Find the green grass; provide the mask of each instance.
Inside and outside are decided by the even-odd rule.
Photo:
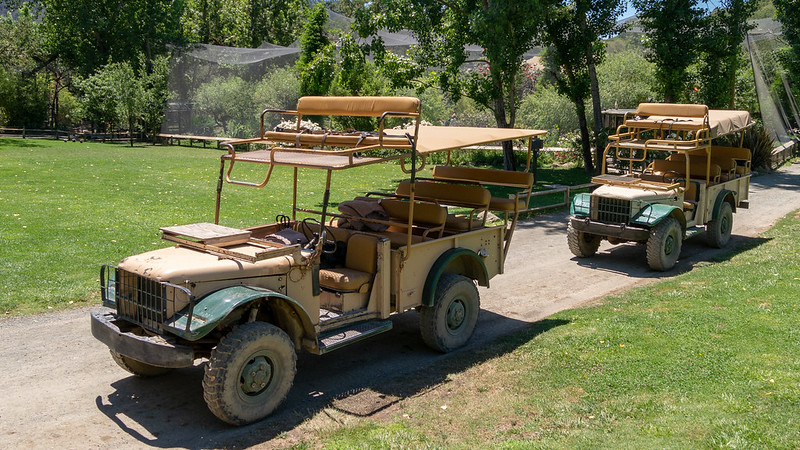
[[[485,446],[509,448],[797,448],[800,437],[800,312],[800,212],[786,217],[749,250],[717,262],[698,264],[692,271],[672,279],[605,299],[598,307],[564,311],[494,345],[477,350],[478,355],[461,355],[477,362],[466,369],[432,368],[445,371],[448,380],[422,395],[402,400],[396,413],[385,420],[351,417],[334,417],[345,426],[331,423],[323,427],[310,421],[318,430],[310,441],[329,448],[445,447],[470,448]]]
[[[159,227],[199,222],[213,222],[220,150],[199,148],[138,146],[34,140],[0,139],[0,271],[0,314],[28,313],[98,302],[99,265],[114,264],[126,256],[169,245],[160,239]],[[271,183],[263,190],[224,184],[220,224],[233,227],[244,227],[273,221],[277,213],[291,214],[291,168],[276,168]],[[395,164],[382,164],[334,173],[330,199],[335,203],[372,190],[390,191],[406,176]],[[324,189],[325,171],[301,170],[299,186],[301,207],[320,209]],[[264,179],[265,166],[237,165],[233,175],[253,181]],[[541,182],[559,183],[562,178],[575,176],[571,172],[549,169],[540,171]],[[420,174],[430,176],[430,167]]]
[[[0,251],[0,313],[11,314],[35,312],[97,301],[100,264],[113,264],[128,255],[170,245],[160,239],[159,227],[213,220],[220,151],[211,149],[142,146],[131,148],[125,145],[6,139],[0,139],[0,231],[3,243]],[[272,221],[278,213],[291,214],[291,170],[278,167],[268,188],[256,189],[225,184],[220,224],[236,227],[249,226]],[[333,175],[332,201],[340,201],[369,189],[389,189],[403,176],[396,166],[379,165],[349,171],[345,177]],[[314,209],[320,205],[324,188],[324,171],[301,171],[300,187],[306,190],[300,204]],[[265,175],[264,167],[243,165],[234,174],[254,180]]]

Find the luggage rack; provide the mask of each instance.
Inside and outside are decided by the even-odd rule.
[[[293,254],[301,249],[299,244],[286,246],[279,244],[253,238],[250,231],[227,227],[209,223],[198,223],[194,224],[160,228],[162,235],[162,239],[182,246],[207,252],[225,258],[235,259],[253,263],[271,258]],[[256,250],[253,255],[226,248],[244,245],[262,249]]]

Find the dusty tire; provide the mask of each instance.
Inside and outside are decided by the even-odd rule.
[[[723,202],[720,209],[717,219],[709,222],[706,227],[707,231],[707,240],[709,245],[716,248],[722,248],[727,244],[730,238],[733,222],[732,206],[727,202]]]
[[[570,251],[576,256],[580,258],[585,258],[593,256],[598,250],[602,236],[579,231],[573,228],[571,223],[568,224],[567,235],[568,243]]]
[[[135,360],[111,350],[109,350],[114,361],[123,369],[139,377],[153,377],[165,374],[173,370],[174,369],[155,366]]]
[[[680,254],[683,235],[681,227],[678,221],[672,217],[667,217],[654,227],[647,242],[647,247],[646,251],[647,261],[650,268],[657,271],[665,271],[671,269],[675,264]]]
[[[480,301],[478,291],[472,279],[459,275],[446,273],[441,276],[437,286],[433,307],[423,306],[420,311],[420,329],[423,340],[432,349],[444,352],[448,352],[464,345],[470,338],[476,325],[480,307]]]
[[[273,412],[285,399],[293,383],[296,371],[296,356],[292,342],[285,332],[273,325],[261,322],[252,322],[241,325],[223,337],[212,352],[204,374],[203,384],[204,398],[209,408],[219,419],[234,425],[243,425],[261,420]]]

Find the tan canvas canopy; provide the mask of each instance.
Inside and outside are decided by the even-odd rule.
[[[525,139],[546,134],[544,130],[500,128],[458,127],[434,126],[420,126],[418,134],[417,151],[423,154],[483,145],[491,143],[520,139]]]

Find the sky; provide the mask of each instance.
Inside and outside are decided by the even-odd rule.
[[[697,2],[701,7],[708,10],[716,8],[720,6],[721,0],[716,0],[702,1]],[[624,13],[620,17],[620,19],[626,19],[635,15],[636,11],[631,2],[627,0],[627,8]]]

